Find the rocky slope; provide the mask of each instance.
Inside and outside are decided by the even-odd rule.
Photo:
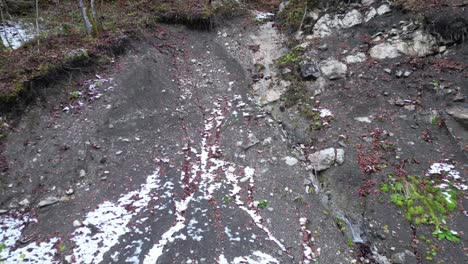
[[[4,143],[0,220],[1,258],[5,263],[397,263],[466,263],[466,210],[467,132],[468,54],[464,40],[467,26],[465,3],[461,1],[448,6],[442,1],[438,7],[451,16],[442,17],[431,9],[409,11],[387,1],[291,1],[283,1],[274,14],[249,10],[240,17],[222,21],[211,32],[195,31],[177,26],[160,26],[149,30],[144,38],[132,41],[132,48],[125,56],[115,59],[107,71],[83,76],[72,93],[64,94],[60,84],[49,86],[40,103],[30,106]],[[243,6],[241,1],[212,1],[219,7],[235,4]]]

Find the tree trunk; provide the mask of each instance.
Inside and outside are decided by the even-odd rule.
[[[90,20],[88,16],[87,8],[84,2],[84,0],[79,0],[79,4],[82,14],[85,24],[86,30],[89,36],[90,35],[93,33],[92,28],[92,26]]]

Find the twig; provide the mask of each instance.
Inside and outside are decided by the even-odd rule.
[[[302,18],[301,23],[298,29],[298,32],[300,32],[302,27],[305,20],[305,18],[307,14],[308,4],[308,0],[305,1],[305,6],[304,13]]]

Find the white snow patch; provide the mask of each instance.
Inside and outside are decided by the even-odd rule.
[[[118,243],[119,237],[130,231],[127,226],[131,219],[145,207],[146,207],[151,199],[150,193],[155,189],[160,188],[158,179],[159,173],[159,169],[154,173],[147,177],[146,183],[142,185],[141,189],[137,191],[133,191],[123,196],[115,203],[107,201],[99,205],[98,208],[86,215],[86,219],[82,222],[83,226],[75,230],[72,234],[71,240],[77,245],[73,251],[76,263],[98,263],[102,261],[105,253],[111,249],[114,245]],[[132,210],[126,209],[131,207]]]
[[[280,262],[276,259],[270,255],[259,251],[254,251],[251,256],[238,257],[234,258],[233,262],[231,263],[236,264],[246,264],[244,263],[253,264],[270,264],[275,263],[279,264]]]
[[[450,164],[444,163],[435,163],[433,164],[432,164],[429,170],[426,175],[428,176],[434,174],[443,174],[444,172],[447,173],[448,176],[456,180],[461,178],[459,172],[455,170],[455,166]]]

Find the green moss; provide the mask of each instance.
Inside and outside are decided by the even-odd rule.
[[[440,239],[445,239],[456,242],[460,239],[455,232],[448,229],[444,224],[446,217],[458,207],[457,200],[458,191],[453,186],[443,190],[437,186],[435,181],[428,179],[423,179],[413,176],[408,176],[407,180],[403,178],[397,179],[390,177],[388,181],[380,185],[380,190],[385,193],[390,193],[390,201],[402,209],[406,219],[416,225],[430,225],[434,227],[434,236]]]

